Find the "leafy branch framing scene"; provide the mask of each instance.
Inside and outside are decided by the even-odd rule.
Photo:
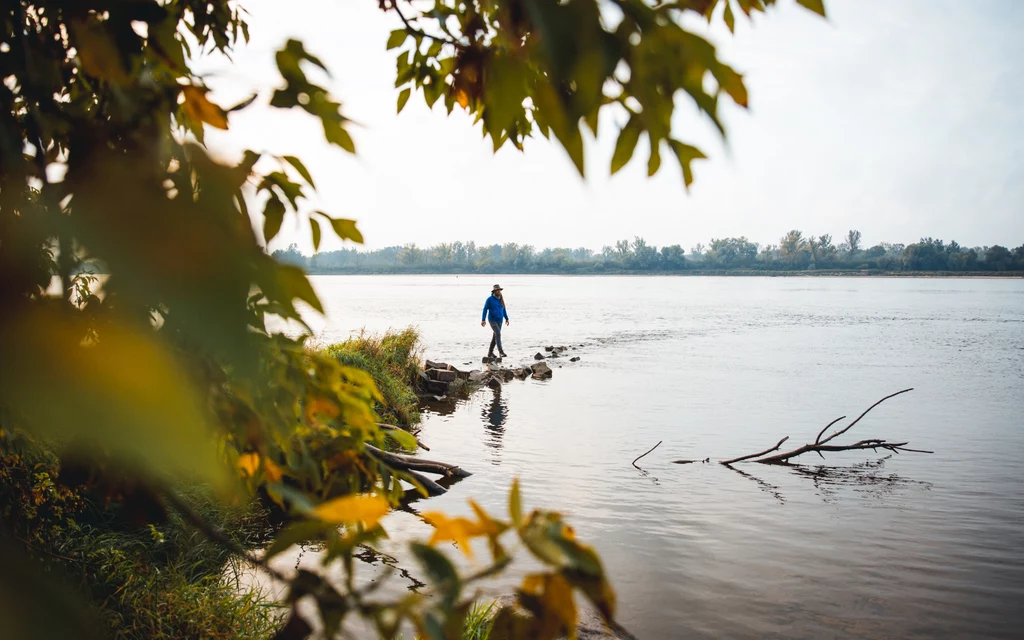
[[[407,543],[426,588],[392,599],[378,583],[357,581],[358,554],[388,536],[380,521],[394,508],[445,490],[424,472],[452,479],[470,475],[472,467],[421,459],[414,429],[421,352],[414,331],[325,346],[315,343],[309,317],[326,313],[301,261],[267,249],[289,218],[307,223],[314,251],[328,235],[359,245],[364,238],[351,214],[309,209],[318,191],[303,158],[245,150],[229,163],[206,147],[209,130],[230,130],[234,117],[258,106],[315,120],[325,144],[355,155],[356,147],[341,100],[316,80],[331,69],[297,37],[279,43],[274,59],[278,73],[238,105],[218,104],[195,65],[209,56],[231,56],[251,38],[243,0],[8,0],[2,4],[0,156],[0,551],[0,620],[10,637],[228,638],[336,636],[355,618],[381,637],[460,638],[483,626],[491,638],[572,638],[586,606],[621,637],[629,634],[616,621],[616,594],[597,550],[579,539],[559,511],[526,508],[518,480],[508,488],[507,512],[493,515],[471,500],[472,518],[425,510],[430,538]],[[724,137],[723,102],[748,107],[744,76],[725,61],[701,29],[713,22],[735,32],[737,21],[779,9],[826,15],[822,0],[608,0],[376,0],[396,27],[381,45],[394,55],[396,110],[416,99],[466,114],[495,151],[539,137],[562,149],[583,177],[585,139],[612,140],[611,174],[638,160],[655,177],[668,155],[688,189],[705,154],[672,117],[692,107]],[[874,439],[843,446],[828,444],[860,419],[788,454],[768,451],[723,462],[784,462],[802,453],[870,448],[906,452],[905,443]],[[476,588],[519,561],[532,567],[509,602],[483,609]],[[638,238],[614,250],[626,269],[684,264],[681,247],[659,252]],[[322,548],[321,567],[284,572],[271,560],[302,544]],[[281,603],[233,586],[231,577],[256,568],[284,593]],[[713,262],[759,252],[744,238],[712,241]],[[474,542],[487,548],[487,558],[467,574],[450,549],[472,557]],[[797,237],[791,254],[820,250],[825,240]],[[605,113],[622,123],[615,131],[599,125]],[[525,267],[514,246],[507,264]]]

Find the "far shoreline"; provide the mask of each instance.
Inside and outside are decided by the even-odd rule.
[[[1024,271],[985,272],[917,271],[887,271],[831,270],[789,271],[755,270],[707,270],[655,271],[615,270],[576,272],[534,271],[436,271],[409,269],[310,269],[305,272],[311,276],[390,276],[413,275],[446,276],[496,276],[503,275],[514,276],[533,275],[579,277],[622,276],[642,277],[647,276],[708,277],[782,277],[805,278],[833,277],[842,278],[930,278],[953,279],[1015,279],[1024,278]]]

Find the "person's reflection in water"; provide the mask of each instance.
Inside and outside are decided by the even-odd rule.
[[[501,386],[493,388],[493,398],[489,405],[484,407],[482,414],[489,436],[484,444],[499,451],[502,447],[502,439],[508,414],[507,402],[502,396]],[[493,461],[495,465],[499,464],[500,460],[496,457]]]

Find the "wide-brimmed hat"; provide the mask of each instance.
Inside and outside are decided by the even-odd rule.
[[[492,289],[492,293],[494,291],[499,291],[503,290],[501,286],[497,284],[495,284]]]

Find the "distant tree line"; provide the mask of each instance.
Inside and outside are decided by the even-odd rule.
[[[551,274],[636,272],[641,273],[666,273],[686,271],[782,271],[845,270],[895,272],[993,272],[1024,271],[1024,244],[1011,250],[1003,246],[964,247],[956,242],[927,238],[908,245],[884,242],[868,248],[862,246],[860,231],[852,230],[837,244],[830,235],[810,236],[792,229],[775,244],[754,243],[745,237],[712,239],[708,245],[697,244],[687,252],[678,244],[659,247],[649,244],[641,237],[620,241],[597,252],[587,248],[549,248],[538,250],[534,246],[512,243],[478,246],[473,242],[443,243],[423,248],[410,244],[374,250],[347,248],[306,256],[294,245],[272,253],[277,259],[301,266],[311,273],[535,273]]]

